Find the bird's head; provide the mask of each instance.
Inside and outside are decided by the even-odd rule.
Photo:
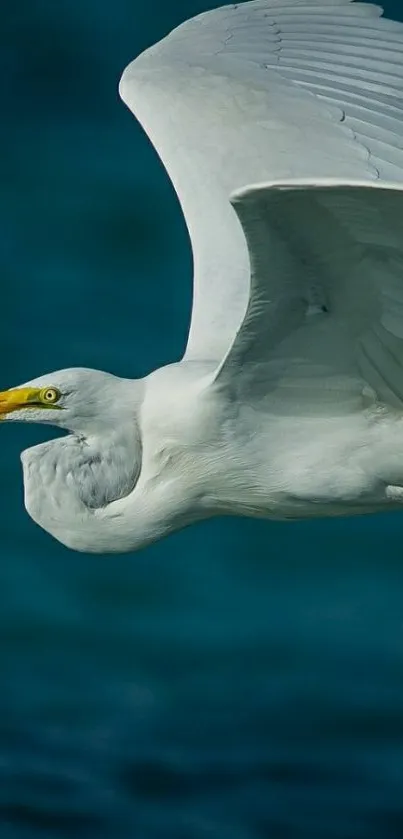
[[[66,437],[31,447],[22,453],[25,507],[34,521],[68,547],[81,551],[115,553],[137,550],[194,519],[192,504],[179,468],[175,470],[165,452],[149,446],[148,461],[141,481],[144,458],[143,433],[141,415],[146,393],[146,380],[126,380],[103,372],[80,368],[63,370],[46,375],[0,393],[0,420],[36,422],[50,424],[72,432]]]
[[[108,373],[84,368],[71,368],[48,374],[8,390],[0,392],[0,420],[32,422],[51,424],[73,432],[87,434],[113,428],[115,423],[124,420],[125,416],[133,416],[133,397],[138,396],[138,390],[134,385],[141,384],[116,377]]]
[[[176,458],[182,442],[172,442],[172,431],[165,434],[164,420],[160,420],[161,389],[157,387],[153,397],[146,379],[134,380],[122,379],[100,371],[78,368],[51,373],[0,393],[0,420],[47,423],[72,432],[66,437],[31,447],[22,453],[25,507],[34,521],[71,549],[101,553],[137,550],[197,518],[204,518],[208,513],[205,508],[195,509],[199,493],[197,472],[194,465],[189,468]],[[187,462],[192,461],[192,446],[184,445]],[[169,405],[174,407],[174,397],[171,393]],[[161,374],[156,380],[161,384]]]

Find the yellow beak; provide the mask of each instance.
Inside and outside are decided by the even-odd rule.
[[[8,390],[0,393],[0,420],[2,416],[16,410],[29,407],[41,407],[41,404],[39,400],[40,389],[38,388],[24,387],[26,388],[17,388]]]

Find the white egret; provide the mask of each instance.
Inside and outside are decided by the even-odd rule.
[[[186,218],[194,256],[194,301],[187,349],[182,359],[136,382],[85,369],[70,369],[50,374],[0,394],[2,419],[43,422],[68,429],[69,435],[29,449],[22,454],[26,508],[36,522],[71,548],[102,553],[135,550],[190,522],[221,513],[281,519],[356,514],[400,507],[403,499],[403,24],[383,19],[380,7],[343,0],[255,0],[217,9],[189,20],[137,58],[124,72],[119,91],[154,143],[174,184]]]

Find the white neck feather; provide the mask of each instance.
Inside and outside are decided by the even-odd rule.
[[[137,491],[136,487],[141,469],[141,444],[137,427],[134,423],[130,428],[120,428],[102,436],[82,437],[71,435],[30,448],[21,454],[24,477],[25,507],[35,522],[67,546],[77,550],[93,552],[121,552],[128,551],[159,538],[164,532],[163,519],[154,493]]]

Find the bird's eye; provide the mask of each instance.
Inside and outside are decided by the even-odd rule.
[[[54,387],[48,387],[42,389],[40,393],[40,399],[42,403],[47,404],[52,404],[56,403],[59,399],[61,395],[60,391]]]

